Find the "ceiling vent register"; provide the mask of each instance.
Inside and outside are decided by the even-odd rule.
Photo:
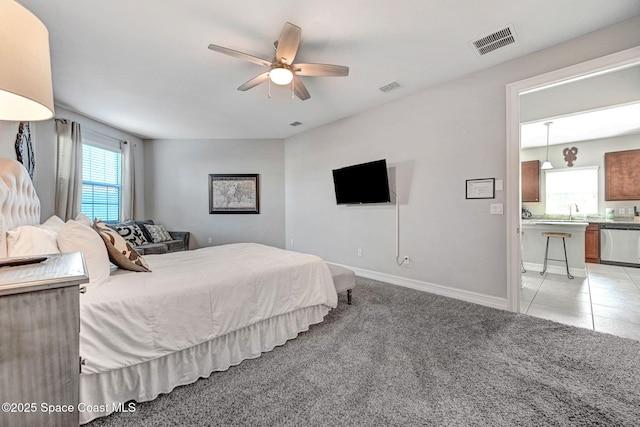
[[[395,89],[400,87],[399,83],[395,82],[397,81],[393,81],[379,88],[382,92],[389,92]]]
[[[516,42],[515,38],[516,36],[515,29],[511,23],[509,26],[479,39],[471,42],[470,43],[476,53],[481,56]]]

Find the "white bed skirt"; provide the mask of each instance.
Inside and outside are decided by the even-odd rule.
[[[133,400],[137,402],[151,401],[163,393],[168,393],[177,386],[189,384],[216,371],[223,371],[245,360],[259,357],[262,352],[267,352],[293,338],[301,332],[308,330],[310,325],[322,322],[331,308],[323,305],[317,305],[268,319],[193,347],[146,362],[116,370],[95,374],[80,374],[80,424],[84,424],[96,418],[107,415],[117,410],[118,405]]]

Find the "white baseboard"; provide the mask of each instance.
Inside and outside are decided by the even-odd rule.
[[[449,287],[422,281],[359,268],[343,265],[343,267],[351,269],[359,276],[392,284],[430,293],[453,298],[494,308],[508,310],[508,303],[507,299]]]
[[[547,265],[547,272],[550,273],[562,275],[566,275],[566,267],[563,265]],[[540,272],[543,270],[543,264],[534,263],[528,262],[524,262],[524,266],[525,270],[529,271]],[[569,271],[572,276],[579,277],[587,277],[587,273],[586,268],[583,269],[570,267]]]

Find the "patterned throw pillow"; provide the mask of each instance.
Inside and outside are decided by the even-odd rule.
[[[93,226],[104,242],[110,259],[114,264],[123,269],[140,272],[147,272],[151,271],[147,263],[130,245],[123,237],[100,220],[96,220]]]
[[[138,225],[122,225],[118,224],[111,227],[116,230],[125,240],[133,246],[140,246],[149,243],[147,239]]]
[[[158,243],[173,240],[171,236],[164,225],[157,225],[145,224],[144,226],[152,237],[154,242],[154,243]]]

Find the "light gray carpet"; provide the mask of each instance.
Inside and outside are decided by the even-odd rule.
[[[330,313],[325,321],[273,351],[174,391],[151,402],[138,404],[135,413],[114,414],[90,423],[91,427],[105,426],[306,425],[318,426],[337,425],[532,426],[551,425],[636,426],[640,424],[640,343],[630,340],[446,298],[370,280],[358,278],[353,305],[348,307],[342,294],[338,307]]]

